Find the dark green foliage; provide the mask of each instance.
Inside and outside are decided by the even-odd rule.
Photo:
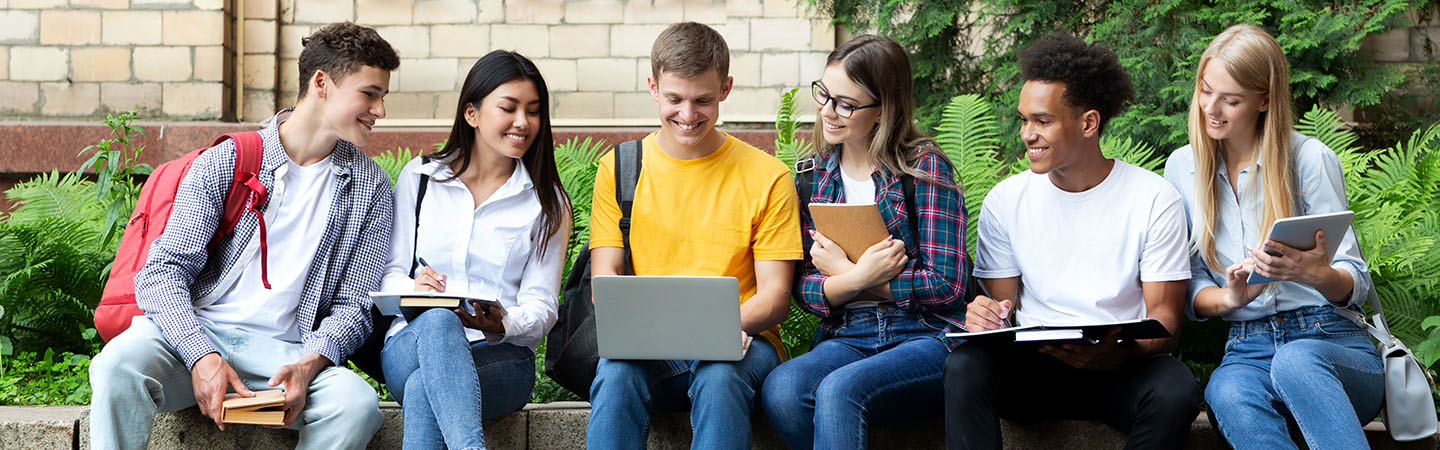
[[[855,0],[810,0],[811,4],[855,30],[874,29],[897,40],[910,51],[919,108],[917,117],[925,129],[941,125],[944,105],[952,96],[973,92],[991,100],[1006,157],[1021,154],[1015,110],[1021,83],[1016,53],[1040,37],[1055,32],[1068,32],[1117,52],[1133,81],[1137,98],[1128,110],[1111,122],[1106,134],[1131,137],[1164,153],[1185,144],[1185,120],[1199,57],[1209,41],[1226,27],[1239,23],[1256,24],[1275,35],[1290,60],[1296,111],[1308,110],[1314,103],[1371,105],[1404,80],[1399,68],[1377,64],[1358,51],[1362,38],[1402,25],[1405,0],[1266,0],[1251,2],[1210,2],[1191,0],[1120,0],[1081,2],[1021,0],[901,0],[878,2]]]
[[[1356,212],[1355,229],[1375,283],[1392,332],[1404,342],[1419,343],[1428,337],[1421,324],[1426,318],[1440,314],[1440,280],[1434,275],[1440,272],[1440,123],[1414,131],[1409,140],[1397,143],[1391,148],[1369,151],[1354,146],[1358,136],[1352,131],[1340,127],[1339,117],[1327,110],[1313,110],[1306,114],[1297,126],[1299,132],[1316,137],[1336,151],[1345,172],[1345,182],[1351,209]],[[1431,362],[1440,357],[1431,348],[1416,346],[1416,353]]]
[[[17,353],[13,358],[6,358],[3,363],[3,372],[0,376],[0,405],[86,405],[90,403],[91,389],[88,380],[88,369],[91,359],[87,354],[77,354],[68,352],[58,353],[52,350],[46,350],[42,353],[26,351]]]
[[[0,319],[0,336],[6,337],[17,350],[42,351],[48,348],[78,353],[88,353],[99,342],[91,330],[93,311],[98,302],[114,251],[101,245],[105,231],[105,212],[90,196],[94,184],[75,175],[52,172],[21,183],[6,192],[7,197],[16,204],[14,211],[0,226],[0,275],[0,305],[4,312]]]

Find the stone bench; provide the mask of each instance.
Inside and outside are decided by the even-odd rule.
[[[589,408],[584,402],[558,402],[547,404],[531,404],[521,411],[484,423],[488,448],[494,450],[566,450],[583,448]],[[154,425],[150,448],[159,450],[192,449],[217,450],[294,448],[296,432],[236,424],[224,433],[219,431],[194,408],[158,416]],[[0,448],[19,450],[88,449],[88,407],[57,406],[53,407],[0,407]],[[1002,422],[1006,448],[1032,450],[1121,448],[1125,436],[1101,423],[1083,421],[1046,421],[1029,423]],[[920,426],[873,429],[869,448],[915,450],[944,449],[943,428],[938,421]],[[655,417],[647,446],[653,449],[687,449],[691,436],[687,416],[682,413]],[[369,445],[370,449],[400,449],[403,425],[399,405],[387,402],[381,405],[384,423]],[[1367,437],[1374,449],[1440,450],[1440,444],[1434,438],[1409,444],[1392,441],[1378,422],[1366,426]],[[1222,441],[1203,414],[1193,423],[1186,449],[1225,449]],[[768,450],[785,448],[763,418],[756,418],[753,448]]]

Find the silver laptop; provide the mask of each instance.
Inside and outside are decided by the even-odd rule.
[[[731,277],[629,276],[596,276],[592,284],[599,356],[608,359],[737,361],[742,358],[738,281]]]

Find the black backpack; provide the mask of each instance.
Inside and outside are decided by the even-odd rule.
[[[562,291],[563,301],[558,308],[558,320],[546,337],[545,374],[583,400],[588,400],[590,387],[594,379],[599,358],[591,289],[591,273],[589,265],[589,248],[587,243],[580,250],[565,281]],[[638,139],[621,143],[615,148],[615,195],[622,214],[618,224],[622,235],[625,255],[625,274],[634,274],[630,248],[630,219],[636,188],[642,165],[642,144]]]

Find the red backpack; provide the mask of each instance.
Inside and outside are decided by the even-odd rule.
[[[95,327],[102,339],[108,342],[128,328],[134,316],[143,314],[136,302],[134,278],[146,262],[150,245],[164,230],[173,208],[175,196],[192,163],[208,147],[195,150],[175,160],[160,165],[144,183],[135,208],[125,229],[94,318]],[[266,274],[267,256],[265,222],[256,206],[266,201],[268,191],[257,176],[262,162],[262,139],[258,132],[228,133],[217,138],[211,147],[230,139],[236,143],[236,158],[234,176],[226,198],[224,214],[206,249],[211,252],[220,240],[232,233],[244,211],[254,211],[259,219],[262,279],[266,289],[270,288]]]

